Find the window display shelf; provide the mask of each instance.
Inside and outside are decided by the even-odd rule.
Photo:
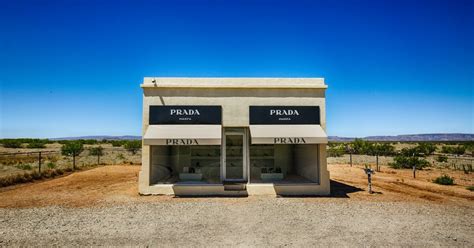
[[[218,156],[191,156],[191,159],[194,160],[218,160],[221,158]]]
[[[240,160],[244,157],[242,156],[228,156],[227,155],[226,160]]]

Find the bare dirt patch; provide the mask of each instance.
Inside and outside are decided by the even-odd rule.
[[[59,178],[36,183],[23,184],[0,190],[0,208],[21,208],[51,206],[84,207],[100,204],[114,204],[136,202],[191,201],[202,201],[202,198],[175,198],[167,196],[138,196],[138,174],[141,166],[118,165],[114,166],[105,166],[75,173]],[[408,170],[398,170],[382,167],[382,171],[376,173],[373,179],[373,188],[376,193],[371,195],[367,193],[367,178],[360,166],[351,167],[346,164],[333,164],[328,167],[331,174],[332,196],[328,197],[304,198],[304,201],[320,201],[338,198],[345,198],[352,201],[367,201],[382,202],[386,201],[405,202],[426,202],[467,206],[472,205],[474,201],[474,193],[465,188],[469,185],[474,185],[474,179],[473,174],[465,174],[459,171],[445,171],[438,169],[418,171],[416,179],[412,179],[412,172]],[[457,185],[445,186],[432,183],[433,179],[447,172],[455,178]],[[230,198],[222,198],[222,201],[240,202],[242,200]]]
[[[413,174],[411,170],[397,170],[386,167],[382,167],[380,172],[376,172],[373,178],[372,185],[374,191],[381,194],[372,195],[368,195],[366,191],[367,187],[367,177],[364,172],[362,166],[355,166],[351,167],[346,164],[331,164],[329,168],[332,180],[340,182],[365,190],[361,192],[355,192],[349,196],[355,199],[373,199],[385,201],[415,201],[426,200],[437,203],[446,203],[460,205],[472,205],[474,202],[474,193],[466,189],[467,186],[474,185],[474,174],[466,174],[461,171],[452,171],[447,169],[435,168],[416,172],[416,178],[413,178]],[[456,179],[456,185],[449,186],[439,185],[431,182],[437,177],[444,174],[448,174]]]
[[[22,185],[12,186],[0,193],[0,207],[37,207],[54,205],[75,207],[80,206],[86,206],[106,201],[110,199],[125,199],[138,197],[138,173],[141,166],[105,166],[89,170],[77,172],[60,178],[45,181],[37,183],[31,183]]]

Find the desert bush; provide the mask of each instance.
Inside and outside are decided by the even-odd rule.
[[[459,145],[457,146],[443,146],[441,152],[444,153],[448,154],[463,155],[465,152],[467,147]]]
[[[472,186],[467,186],[466,189],[470,191],[474,191],[474,185],[470,185]]]
[[[97,146],[99,147],[93,147],[89,149],[89,155],[94,156],[103,156],[103,150],[104,150],[102,146]]]
[[[340,157],[344,155],[345,153],[345,147],[341,146],[332,146],[334,147],[330,147],[327,152],[329,158],[330,157]]]
[[[399,155],[394,157],[394,162],[390,163],[389,164],[390,167],[397,169],[401,169],[405,168],[406,169],[413,168],[414,165],[416,169],[420,170],[426,167],[430,166],[430,163],[426,160],[422,158],[414,156],[409,156]]]
[[[448,157],[444,155],[439,155],[438,157],[437,155],[436,161],[442,163],[448,162]]]
[[[67,156],[76,156],[80,154],[83,150],[83,145],[81,142],[77,141],[68,141],[70,142],[66,142],[61,148],[61,151],[62,155]]]
[[[447,175],[443,175],[443,176],[438,177],[434,180],[432,181],[435,183],[442,185],[454,185],[454,178],[451,177]]]
[[[35,171],[31,173],[32,179],[37,180],[41,179],[42,178],[42,174],[37,171]]]
[[[109,141],[112,145],[114,147],[120,147],[124,145],[126,141],[124,140],[113,140]]]
[[[46,143],[41,140],[35,140],[31,142],[30,141],[27,145],[27,148],[33,149],[34,148],[45,148]]]
[[[376,143],[373,145],[367,147],[371,150],[367,151],[368,156],[369,155],[376,155],[387,156],[391,156],[395,154],[395,147],[388,143]]]
[[[64,170],[60,169],[56,169],[57,174],[59,175],[63,175],[65,173]]]
[[[368,150],[370,150],[371,143],[367,141],[360,139],[355,139],[351,144],[351,148],[352,148],[355,154],[366,154]]]
[[[467,142],[467,143],[463,145],[465,149],[466,152],[471,154],[471,156],[474,156],[474,142]]]
[[[418,154],[423,154],[424,156],[428,156],[433,154],[436,150],[436,148],[435,144],[431,143],[424,142],[422,143],[418,143],[418,145],[414,148]]]
[[[125,148],[133,154],[136,154],[137,151],[140,150],[142,145],[141,140],[129,140],[124,144],[124,148]]]
[[[52,169],[56,168],[56,164],[52,162],[50,162],[46,164],[47,168]]]
[[[32,170],[32,166],[29,164],[21,164],[14,166],[19,169],[26,170]]]
[[[78,141],[83,144],[92,145],[98,144],[98,140],[94,139],[79,139]]]
[[[73,160],[73,169],[76,169],[76,159],[75,161],[76,156],[80,155],[84,148],[83,147],[83,143],[82,143],[79,141],[71,141],[62,145],[61,150],[62,155],[67,156],[72,156]]]
[[[5,148],[21,148],[22,146],[22,142],[20,140],[14,139],[4,139],[3,138],[2,143]]]
[[[391,156],[395,154],[395,147],[389,143],[376,143],[367,141],[360,139],[356,139],[350,144],[349,149],[353,151],[353,153],[358,154],[370,155]]]
[[[122,160],[126,159],[125,158],[123,154],[121,153],[119,153],[116,158]]]

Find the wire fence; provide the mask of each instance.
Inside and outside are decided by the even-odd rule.
[[[101,165],[128,164],[133,165],[141,164],[141,149],[133,152],[121,147],[103,147],[101,153],[96,153],[92,152],[91,147],[86,147],[81,153],[76,156],[66,156],[62,154],[60,149],[53,150],[49,149],[29,151],[4,152],[0,153],[0,177],[30,172],[36,172],[41,173],[46,170],[63,169],[79,169],[83,167],[87,167]]]
[[[362,154],[343,154],[342,156],[332,157],[328,157],[328,164],[347,164],[350,166],[363,166],[367,165],[377,169],[375,170],[379,170],[381,166],[390,166],[390,163],[394,163],[394,157],[392,156],[360,155]],[[446,154],[436,153],[424,158],[429,162],[431,166],[450,169],[455,170],[459,170],[467,172],[474,172],[474,157],[467,155],[459,156]],[[446,156],[447,160],[443,162],[438,161],[439,156]]]

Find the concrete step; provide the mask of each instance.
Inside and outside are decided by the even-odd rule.
[[[223,183],[224,187],[224,190],[227,191],[244,191],[246,190],[246,186],[247,182],[225,182]]]

